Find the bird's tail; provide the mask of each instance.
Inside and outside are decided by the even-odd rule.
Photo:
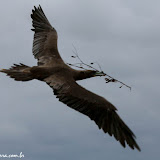
[[[4,69],[0,70],[0,72],[6,73],[8,77],[9,75],[10,77],[15,79],[17,81],[28,81],[34,79],[30,71],[30,69],[31,67],[25,65],[20,63],[21,64],[15,64],[8,69]]]

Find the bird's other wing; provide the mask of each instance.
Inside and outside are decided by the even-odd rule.
[[[109,134],[111,137],[113,134],[117,141],[119,141],[123,147],[125,147],[125,143],[129,145],[132,149],[137,148],[140,152],[140,149],[138,145],[135,140],[135,136],[133,133],[122,120],[118,115],[116,112],[116,108],[109,102],[105,99],[87,90],[76,83],[73,79],[69,78],[63,74],[64,75],[53,75],[49,77],[44,80],[54,91],[54,93],[59,100],[68,106],[86,115],[98,125],[99,129],[103,129],[104,132]]]
[[[33,29],[30,29],[36,33],[34,33],[33,48],[33,53],[34,57],[38,60],[38,65],[50,65],[54,63],[63,63],[63,61],[60,55],[59,54],[57,46],[57,38],[58,38],[56,30],[52,27],[44,13],[40,5],[39,6],[38,8],[34,7],[34,10],[33,8],[31,16],[32,20],[32,23]]]

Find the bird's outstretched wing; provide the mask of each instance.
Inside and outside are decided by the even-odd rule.
[[[116,112],[116,108],[109,102],[105,99],[85,89],[79,85],[73,80],[61,74],[62,75],[53,75],[49,77],[44,80],[54,91],[54,93],[59,100],[60,101],[64,103],[68,106],[86,115],[98,125],[99,129],[103,129],[104,132],[109,134],[111,136],[113,135],[116,139],[116,140],[120,142],[123,147],[125,147],[125,144],[128,144],[132,149],[137,148],[140,152],[140,149],[138,145],[135,140],[135,136],[133,133],[122,120],[118,115]]]
[[[41,65],[51,65],[54,63],[63,63],[63,61],[60,55],[59,54],[57,46],[57,38],[58,38],[56,30],[52,27],[45,15],[40,5],[39,6],[38,8],[34,7],[34,10],[32,10],[32,14],[31,14],[33,29],[31,30],[35,32],[34,36],[33,47],[33,54],[36,59],[38,59],[38,64]]]

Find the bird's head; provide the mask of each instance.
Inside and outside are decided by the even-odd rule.
[[[107,76],[106,75],[103,71],[94,71],[93,75],[94,77],[97,76],[101,76],[99,77],[103,76]],[[92,70],[92,72],[93,72],[93,71]]]
[[[105,76],[106,74],[105,73],[101,71],[89,70],[83,70],[79,72],[77,77],[75,78],[78,80],[86,79],[89,78],[99,76]]]

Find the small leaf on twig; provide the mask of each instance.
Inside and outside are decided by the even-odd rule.
[[[106,82],[106,83],[111,82],[117,82],[117,80],[113,78],[109,79],[110,78],[105,78]]]
[[[117,80],[113,78],[112,80],[111,78],[111,82],[116,82]]]

